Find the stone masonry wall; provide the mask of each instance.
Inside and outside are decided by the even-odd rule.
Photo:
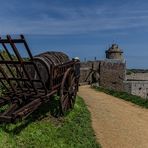
[[[89,74],[92,68],[92,64],[93,65],[93,69],[97,70],[98,72],[99,70],[99,65],[100,61],[89,61],[87,62],[81,62],[80,69],[80,83],[81,83],[85,82],[85,81],[87,77],[89,78],[87,79],[86,83],[87,81],[89,84],[92,80],[91,74],[89,77],[88,76]]]
[[[148,73],[133,73],[129,75],[126,75],[126,79],[129,80],[127,79],[134,80],[147,80],[148,82]]]
[[[102,61],[100,67],[100,86],[110,89],[116,90],[119,91],[124,91],[124,84],[123,82],[125,79],[126,64],[124,62],[112,60],[107,61],[106,59],[106,61]]]
[[[131,94],[132,86],[130,81],[128,82],[129,81],[124,81],[124,91],[130,94]]]
[[[126,76],[126,63],[120,60],[105,60],[103,61],[95,61],[81,62],[81,66],[80,71],[81,69],[80,78],[80,83],[82,83],[85,81],[89,74],[92,68],[92,64],[93,65],[93,69],[97,71],[99,75],[99,85],[105,88],[112,89],[118,91],[124,91],[134,95],[140,96],[144,98],[148,98],[148,73],[141,73],[129,75]],[[86,83],[91,83],[92,81],[92,75],[90,75]],[[130,81],[127,80],[130,79]]]
[[[90,61],[86,62],[81,62],[80,67],[80,78],[79,82],[82,83],[84,83],[86,79],[90,72],[90,70],[92,66],[92,62]],[[91,81],[90,76],[87,81],[89,83]]]
[[[98,81],[100,86],[110,89],[113,89],[119,91],[124,91],[124,86],[123,81],[125,80],[125,76],[126,64],[120,60],[105,60],[103,61],[94,61],[82,62],[81,65],[81,69],[80,67],[81,72],[80,77],[80,83],[83,83],[85,81],[89,74],[92,68],[92,64],[93,65],[93,69],[97,71],[99,75],[99,79]],[[88,83],[92,82],[92,77],[91,74],[87,80]]]
[[[125,91],[131,94],[143,97],[144,98],[148,99],[148,81],[140,81],[136,80],[138,81],[134,80],[136,81],[126,81],[124,82],[125,86]]]

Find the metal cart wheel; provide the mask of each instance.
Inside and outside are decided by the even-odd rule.
[[[74,72],[72,68],[68,68],[64,75],[61,85],[60,92],[60,96],[61,110],[63,115],[65,115],[66,112],[74,107],[76,97],[77,91],[76,76],[75,78]]]

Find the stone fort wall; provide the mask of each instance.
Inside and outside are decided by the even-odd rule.
[[[110,89],[116,90],[119,91],[124,91],[124,84],[123,82],[125,79],[126,66],[125,62],[118,61],[112,60],[104,60],[106,61],[102,61],[100,67],[100,86]]]
[[[148,82],[148,73],[133,73],[131,74],[126,76],[127,81],[128,79],[133,80],[147,80]]]
[[[131,94],[143,97],[143,98],[148,99],[148,73],[133,73],[129,75],[126,75],[126,81],[124,82],[125,86],[125,91]]]
[[[92,81],[92,72],[90,75],[91,69],[95,70],[99,74],[99,78],[97,82],[99,85],[100,86],[108,89],[112,89],[118,91],[124,91],[134,95],[140,96],[144,98],[148,98],[148,73],[145,74],[143,73],[134,74],[130,75],[126,75],[126,64],[124,61],[114,60],[106,60],[102,61],[95,61],[81,62],[81,66],[80,71],[81,69],[80,82],[81,84],[85,82],[86,83],[91,83]],[[87,77],[87,81],[86,79]]]
[[[82,62],[81,64],[81,68],[80,83],[86,82],[87,83],[91,83],[92,81],[92,76],[93,72],[91,72],[91,68],[92,69],[97,72],[97,82],[98,82],[100,86],[110,89],[116,90],[119,91],[123,91],[124,87],[124,83],[123,82],[125,79],[125,74],[126,66],[125,62],[118,60],[105,60],[103,61],[94,61]],[[86,80],[87,78],[87,82]]]
[[[92,73],[90,73],[91,71],[91,69],[93,69],[99,72],[99,66],[101,61],[89,61],[85,62],[81,62],[80,67],[80,72],[81,70],[80,77],[80,83],[85,83],[83,82],[90,83],[92,82]]]
[[[126,81],[124,82],[125,86],[124,84],[125,88],[125,91],[131,94],[139,96],[143,98],[148,99],[148,81],[144,81],[134,80],[132,81]]]
[[[81,66],[80,71],[81,71],[80,76],[80,83],[94,83],[94,79],[99,85],[100,86],[105,88],[112,89],[118,91],[124,91],[134,95],[140,96],[144,98],[148,98],[148,73],[144,74],[145,73],[137,74],[126,75],[126,63],[124,60],[123,55],[123,51],[120,49],[119,48],[117,44],[112,44],[112,45],[106,52],[106,59],[101,61],[93,61],[81,62]],[[96,77],[95,79],[93,78]]]

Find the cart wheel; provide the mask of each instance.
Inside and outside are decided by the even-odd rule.
[[[66,112],[74,107],[76,97],[77,91],[76,80],[73,69],[72,68],[68,68],[64,75],[61,85],[60,94],[60,99],[62,114],[64,115]]]

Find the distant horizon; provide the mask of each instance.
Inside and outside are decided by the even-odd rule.
[[[95,56],[98,59],[105,59],[105,49],[106,51],[113,42],[117,43],[124,52],[124,56],[127,62],[127,68],[148,69],[148,43],[147,39],[148,35],[148,0],[142,0],[142,2],[138,0],[122,0],[118,1],[114,0],[74,0],[53,0],[41,0],[43,1],[35,0],[24,0],[26,1],[13,0],[13,3],[9,0],[6,1],[2,1],[3,5],[0,5],[0,35],[11,34],[24,34],[34,54],[37,54],[49,50],[60,50],[66,53],[71,57],[77,56],[81,59],[87,58],[88,59],[93,59]]]

